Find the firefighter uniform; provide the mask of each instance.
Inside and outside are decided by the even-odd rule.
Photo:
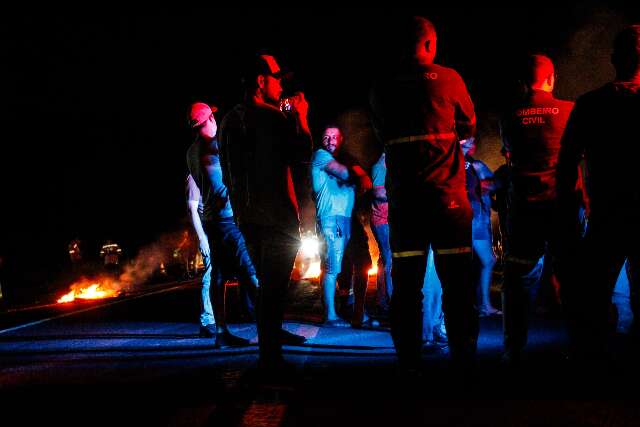
[[[434,64],[422,65],[412,64],[374,89],[371,99],[374,123],[385,146],[387,169],[387,190],[389,194],[389,220],[393,261],[392,277],[395,286],[391,306],[392,335],[400,363],[410,365],[419,363],[422,341],[421,291],[425,272],[428,248],[431,244],[435,253],[435,264],[443,286],[443,307],[446,325],[449,334],[450,354],[454,360],[470,361],[475,354],[478,331],[478,314],[475,305],[475,291],[471,273],[471,208],[466,194],[464,158],[459,141],[473,136],[475,132],[475,119],[474,107],[462,78],[452,69]]]
[[[586,185],[590,201],[589,220],[584,239],[575,252],[579,255],[574,259],[566,258],[575,269],[566,281],[562,281],[563,301],[567,311],[572,348],[576,356],[601,360],[606,349],[609,331],[609,308],[615,281],[627,256],[629,264],[631,305],[634,315],[633,333],[638,334],[637,320],[640,316],[640,297],[637,286],[640,281],[640,252],[638,244],[640,240],[640,188],[637,182],[637,163],[640,156],[640,147],[638,143],[638,119],[640,115],[640,81],[630,82],[616,81],[580,97],[577,101],[563,137],[558,167],[557,186],[562,230],[576,230],[577,212],[574,195],[579,163],[583,155],[586,161]],[[568,243],[571,237],[564,234],[563,251],[567,252],[577,246]]]
[[[503,118],[502,133],[504,148],[509,154],[509,171],[510,185],[507,192],[507,208],[505,250],[505,273],[503,291],[504,344],[507,355],[517,357],[527,343],[529,288],[541,278],[533,271],[541,256],[554,250],[548,244],[552,230],[551,223],[556,194],[556,170],[561,139],[574,103],[553,98],[552,93],[539,90],[532,90],[525,100],[514,108]]]

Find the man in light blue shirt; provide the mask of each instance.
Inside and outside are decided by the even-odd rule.
[[[351,217],[355,199],[355,181],[366,181],[362,185],[371,187],[370,180],[365,172],[358,166],[348,167],[338,162],[334,157],[340,149],[344,139],[340,129],[334,125],[329,125],[325,127],[322,139],[322,147],[315,151],[312,158],[311,172],[314,201],[316,206],[316,214],[318,230],[324,242],[322,258],[322,276],[321,280],[325,306],[325,326],[332,327],[350,327],[349,323],[338,317],[335,308],[335,292],[337,275],[340,273],[343,254],[351,233]]]

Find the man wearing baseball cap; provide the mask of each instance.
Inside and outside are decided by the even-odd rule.
[[[216,137],[217,124],[213,114],[218,108],[202,103],[196,103],[191,106],[189,124],[194,134],[194,141],[187,152],[187,163],[189,171],[187,178],[187,194],[188,206],[192,222],[197,235],[205,267],[202,283],[200,330],[200,336],[215,338],[215,347],[242,345],[248,345],[249,341],[231,334],[224,321],[224,278],[231,270],[238,275],[241,287],[246,291],[254,292],[258,285],[255,269],[247,251],[244,239],[233,218],[233,213],[227,189],[223,182]],[[213,307],[210,295],[211,281],[214,285]]]
[[[239,225],[246,238],[261,283],[258,299],[259,366],[272,374],[283,367],[282,344],[296,345],[304,342],[304,337],[290,333],[282,328],[285,298],[290,276],[300,244],[300,227],[299,202],[310,198],[310,190],[303,185],[308,174],[311,155],[311,135],[307,121],[308,104],[301,92],[293,97],[291,113],[282,112],[279,108],[282,91],[281,80],[284,76],[274,57],[269,55],[256,55],[245,69],[243,76],[245,99],[228,113],[222,121],[220,137],[221,162]]]

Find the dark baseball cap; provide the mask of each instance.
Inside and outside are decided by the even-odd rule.
[[[201,102],[197,102],[191,105],[189,117],[189,124],[192,129],[201,125],[208,120],[213,113],[219,109],[216,106],[210,105]]]
[[[286,79],[291,77],[292,73],[281,69],[274,56],[266,54],[260,54],[252,58],[243,71],[243,80],[247,82],[260,75],[269,75],[279,79]]]

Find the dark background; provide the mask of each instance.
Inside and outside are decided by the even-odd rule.
[[[55,16],[5,15],[0,18],[0,53],[4,78],[0,84],[1,180],[0,254],[4,264],[2,282],[6,294],[13,287],[26,287],[52,280],[68,263],[67,243],[76,236],[85,242],[85,251],[97,255],[101,243],[108,238],[118,241],[128,257],[163,234],[187,226],[184,198],[185,151],[189,143],[185,125],[188,105],[197,99],[220,106],[219,120],[240,98],[239,69],[242,58],[259,49],[267,49],[296,74],[295,85],[304,88],[309,101],[312,128],[348,110],[359,111],[366,107],[369,86],[376,75],[392,65],[397,56],[398,22],[414,13],[428,16],[439,31],[437,62],[457,69],[467,83],[478,112],[481,147],[479,156],[492,166],[499,164],[496,116],[516,88],[515,65],[526,53],[545,52],[556,62],[558,75],[556,95],[570,100],[614,77],[609,61],[611,40],[624,25],[639,20],[638,8],[621,2],[572,4],[528,2],[522,7],[422,8],[412,10],[366,9],[287,9],[197,10],[192,16],[97,14],[81,17]]]

